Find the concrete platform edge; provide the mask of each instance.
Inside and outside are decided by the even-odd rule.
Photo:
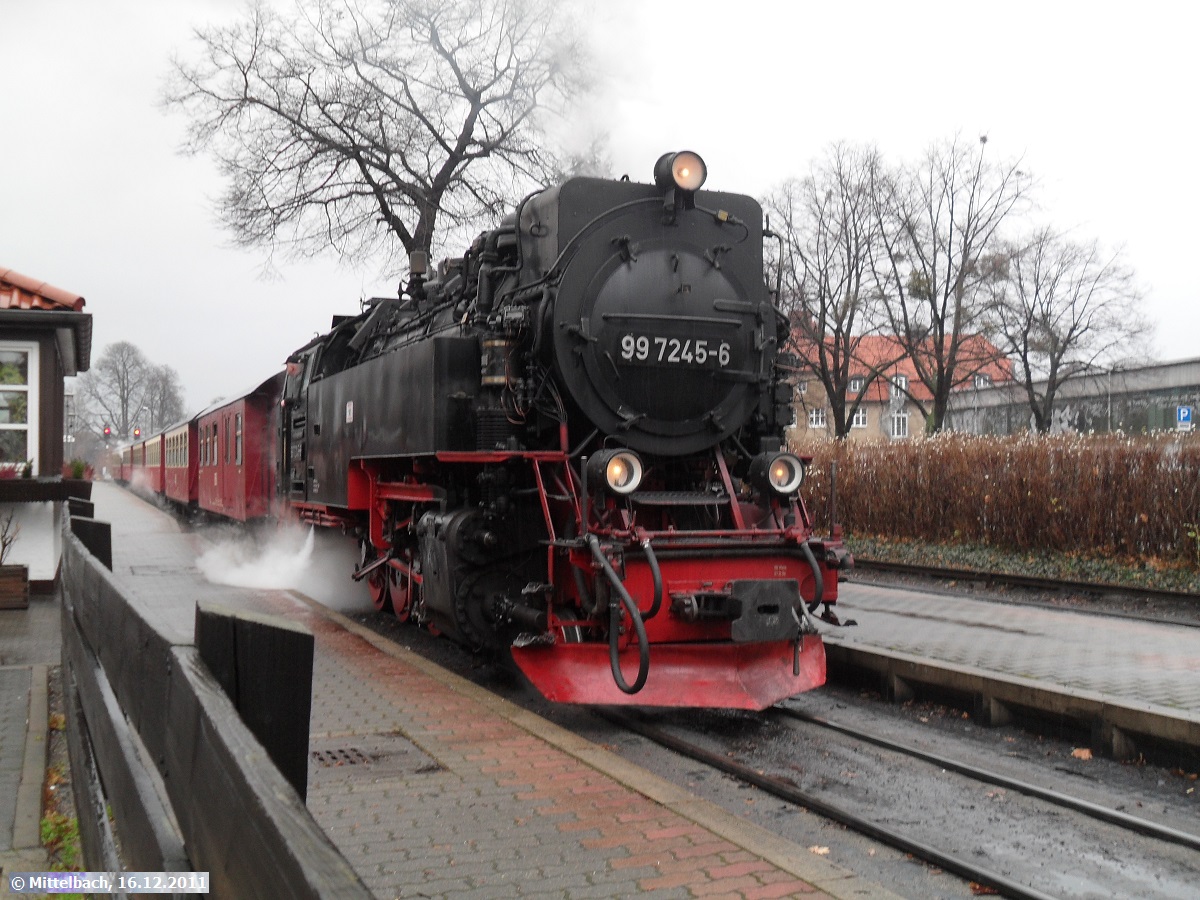
[[[858,646],[827,635],[825,639],[827,658],[831,664],[855,667],[885,675],[964,692],[984,694],[1002,702],[1081,720],[1094,719],[1131,732],[1194,747],[1200,747],[1200,714],[1146,703],[1115,702],[1113,697],[1083,689],[1052,685],[1033,679],[988,671],[875,647]]]
[[[541,739],[584,764],[658,803],[662,806],[823,891],[831,897],[847,900],[889,900],[897,896],[881,886],[866,881],[851,871],[798,848],[792,843],[707,801],[588,741],[388,641],[356,622],[295,590],[288,592],[304,603],[316,613],[358,636],[378,649],[438,680],[454,691],[478,701],[517,727]]]

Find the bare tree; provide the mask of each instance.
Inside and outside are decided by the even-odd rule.
[[[836,438],[845,438],[865,390],[893,360],[868,359],[858,352],[864,337],[872,332],[879,293],[871,276],[879,234],[872,193],[881,161],[874,147],[852,147],[839,143],[832,146],[803,181],[788,180],[765,201],[766,210],[775,218],[782,249],[776,264],[781,267],[781,303],[792,324],[792,346],[799,356],[801,369],[820,382],[832,416]],[[863,392],[849,393],[851,372],[866,371]]]
[[[980,339],[990,331],[994,282],[1004,276],[1006,261],[1001,245],[1003,225],[1026,205],[1032,180],[1020,167],[1020,161],[992,162],[986,152],[986,136],[973,146],[958,137],[949,142],[933,145],[919,164],[879,178],[875,193],[883,254],[877,259],[876,278],[885,297],[888,325],[914,366],[917,377],[933,398],[928,402],[908,393],[925,417],[927,431],[937,431],[943,428],[951,392],[997,360],[990,341]]]
[[[197,31],[202,54],[194,63],[177,58],[165,97],[167,107],[182,110],[190,120],[186,150],[212,153],[229,185],[220,201],[220,214],[238,243],[305,257],[332,248],[345,258],[360,259],[380,252],[430,250],[442,219],[454,226],[494,218],[531,184],[552,178],[556,161],[545,149],[543,112],[580,94],[584,85],[585,54],[568,30],[570,8],[555,0],[296,0],[295,10],[284,14],[261,2],[239,24]]]
[[[184,408],[182,398],[182,389],[178,373],[172,367],[165,365],[149,365],[146,374],[143,407],[147,412],[149,429],[153,432],[159,431],[181,420],[184,416]]]
[[[996,307],[1006,348],[1015,360],[1037,431],[1046,433],[1052,425],[1055,398],[1062,385],[1076,376],[1095,371],[1099,363],[1117,354],[1129,359],[1149,334],[1144,318],[1129,314],[1142,300],[1131,269],[1122,262],[1120,252],[1104,252],[1096,241],[1084,244],[1072,242],[1046,227],[1036,232],[1024,245],[1009,249],[1009,274],[1002,284],[1002,302]]]
[[[146,435],[182,418],[183,403],[179,393],[179,376],[171,367],[153,365],[135,345],[122,341],[108,346],[90,370],[80,376],[77,382],[78,430],[87,430],[99,437],[107,425],[117,439],[131,437],[135,428],[141,428]]]

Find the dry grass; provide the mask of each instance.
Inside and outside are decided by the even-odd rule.
[[[980,437],[958,434],[945,434],[885,444],[824,443],[796,448],[814,458],[806,483],[806,502],[822,530],[828,526],[830,474],[836,462],[837,515],[849,533],[941,543],[973,543],[1014,551],[1049,551],[1068,554],[1108,555],[1197,566],[1200,549],[1200,436],[1046,436]]]

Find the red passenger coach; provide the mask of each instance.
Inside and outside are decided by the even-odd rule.
[[[136,490],[145,490],[149,482],[146,469],[146,447],[144,441],[138,440],[130,446],[130,469],[128,479],[129,485]]]
[[[164,472],[163,435],[158,434],[143,441],[144,457],[145,481],[141,487],[157,495],[163,493],[164,485]]]
[[[235,520],[244,521],[266,517],[272,513],[275,490],[277,408],[282,372],[233,399],[223,400],[200,413],[196,420],[196,434],[198,450],[198,502],[201,509]]]
[[[192,419],[169,428],[164,434],[164,492],[169,501],[186,508],[194,507],[198,500],[198,460],[197,419]]]

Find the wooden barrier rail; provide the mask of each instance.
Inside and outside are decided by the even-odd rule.
[[[314,821],[296,787],[295,750],[290,750],[293,783],[289,783],[191,644],[172,643],[126,597],[110,571],[68,530],[63,541],[63,677],[72,773],[79,802],[81,840],[87,866],[101,870],[210,872],[210,898],[366,898],[371,896],[355,872]],[[295,638],[285,635],[276,643],[294,650]],[[262,661],[264,677],[269,677],[270,661]],[[251,628],[256,631],[268,624],[256,619]],[[111,831],[119,835],[120,859]]]

